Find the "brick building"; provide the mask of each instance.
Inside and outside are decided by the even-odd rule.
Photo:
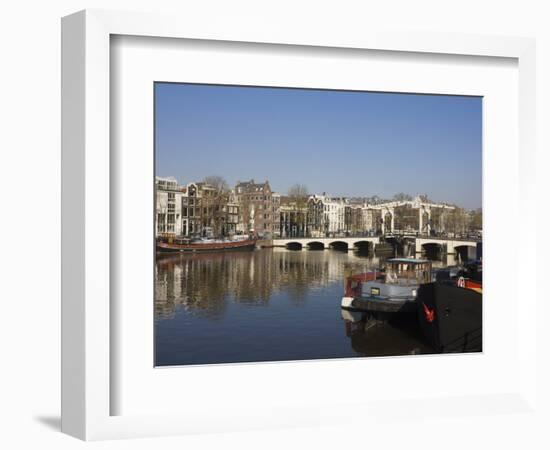
[[[271,236],[273,232],[274,228],[273,194],[268,181],[261,183],[257,183],[253,180],[243,182],[238,182],[235,187],[234,194],[240,211],[239,230],[245,233],[253,231],[260,236]]]

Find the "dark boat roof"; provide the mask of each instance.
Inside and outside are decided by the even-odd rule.
[[[429,263],[430,261],[426,259],[405,258],[392,258],[385,260],[389,263],[399,263],[416,264],[420,264]]]

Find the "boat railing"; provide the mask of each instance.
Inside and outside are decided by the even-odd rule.
[[[482,327],[477,327],[473,329],[468,331],[467,331],[462,335],[447,343],[442,350],[444,352],[454,353],[467,351],[468,346],[477,343],[481,344],[482,338]]]

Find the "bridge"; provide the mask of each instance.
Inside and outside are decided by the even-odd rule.
[[[415,249],[416,253],[421,253],[424,251],[428,251],[431,249],[436,249],[446,254],[453,254],[458,253],[462,255],[466,255],[471,258],[475,258],[475,254],[477,246],[477,242],[472,240],[449,239],[425,237],[426,238],[419,237],[415,239]]]
[[[284,247],[297,250],[303,249],[316,250],[333,249],[347,251],[356,249],[361,250],[372,250],[376,244],[380,243],[380,237],[340,237],[328,238],[324,237],[322,238],[296,238],[274,239],[273,238],[272,245],[278,247]]]
[[[272,240],[272,245],[276,247],[283,247],[295,250],[316,250],[333,249],[345,251],[358,250],[363,250],[372,251],[376,245],[381,243],[379,236],[369,237],[359,237],[307,238],[297,237],[293,238],[275,239]],[[459,254],[464,258],[476,258],[476,252],[477,242],[473,240],[449,239],[437,237],[420,237],[406,236],[405,239],[413,245],[416,253],[437,252],[441,254]],[[387,239],[392,239],[389,235]]]

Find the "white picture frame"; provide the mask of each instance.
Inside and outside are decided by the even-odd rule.
[[[530,176],[535,166],[535,44],[533,39],[461,35],[402,33],[374,30],[358,34],[348,33],[313,35],[303,30],[281,30],[256,23],[234,30],[229,23],[210,27],[186,17],[92,10],[80,12],[64,18],[62,24],[63,75],[62,94],[62,172],[62,431],[85,440],[152,436],[213,431],[252,429],[354,420],[358,412],[371,415],[380,414],[388,420],[398,420],[402,412],[395,412],[394,403],[399,400],[409,413],[430,416],[425,407],[426,401],[437,409],[441,415],[468,415],[473,403],[486,414],[498,413],[504,406],[518,413],[534,410],[536,395],[536,330],[520,312],[517,317],[519,362],[518,378],[508,389],[488,395],[465,393],[464,397],[407,398],[398,397],[388,402],[356,400],[336,405],[329,411],[314,403],[294,407],[282,403],[269,411],[235,414],[241,421],[227,419],[237,404],[218,405],[219,414],[160,413],[120,414],[112,415],[115,390],[123,388],[112,378],[112,367],[121,355],[112,349],[112,338],[117,332],[110,300],[113,294],[111,275],[111,187],[113,183],[110,148],[112,141],[110,117],[111,97],[111,35],[189,39],[207,41],[276,44],[299,46],[306,52],[308,48],[365,49],[386,52],[406,52],[412,55],[438,54],[517,59],[519,88],[518,112],[519,154],[519,179],[513,189],[522,202],[517,201],[517,212],[527,219],[534,220],[534,187]],[[533,261],[537,259],[534,239],[518,250],[518,259]],[[525,308],[536,309],[536,289],[526,286]],[[267,377],[280,366],[265,364],[254,369]],[[312,371],[315,366],[310,363],[293,363]],[[356,361],[346,365],[351,371],[358,366]]]

